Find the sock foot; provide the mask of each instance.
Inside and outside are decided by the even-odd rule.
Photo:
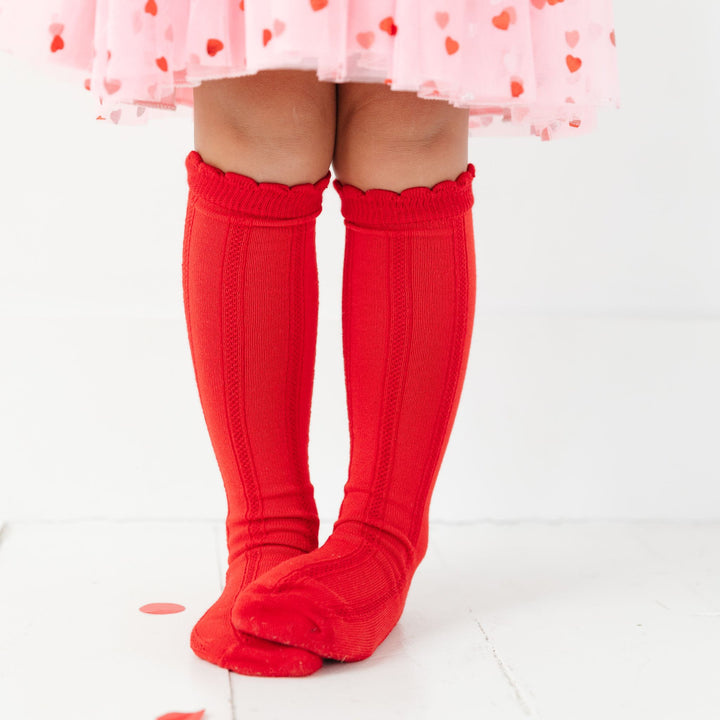
[[[239,595],[244,572],[235,565],[221,597],[205,612],[194,626],[190,638],[191,649],[199,658],[242,675],[277,677],[297,677],[310,675],[322,667],[322,657],[303,649],[284,645],[236,630],[231,623],[231,613],[233,605]]]
[[[232,610],[231,621],[236,630],[266,640],[306,650],[324,658],[353,663],[368,658],[395,626],[401,615],[412,575],[401,571],[393,552],[362,539],[337,532],[321,547],[310,553],[286,561],[248,585],[237,597]]]
[[[275,677],[299,677],[311,675],[322,667],[323,662],[321,657],[303,649],[286,646],[235,630],[231,624],[229,610],[219,606],[220,600],[203,615],[193,628],[190,638],[191,649],[199,658],[241,675]],[[219,647],[217,638],[222,639]]]

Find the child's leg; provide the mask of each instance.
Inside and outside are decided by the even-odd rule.
[[[361,189],[380,188],[398,192],[413,186],[432,186],[445,179],[455,179],[468,165],[468,111],[456,108],[443,101],[419,99],[415,93],[391,91],[387,86],[371,83],[338,84],[338,105],[337,138],[333,164],[335,175],[341,183],[352,185]]]
[[[473,167],[467,165],[467,111],[379,86],[339,86],[338,129],[335,162],[346,230],[343,290],[343,345],[351,442],[349,476],[339,517],[327,542],[315,552],[288,560],[248,586],[239,596],[233,611],[233,624],[241,630],[340,660],[359,660],[369,656],[395,625],[402,612],[412,577],[427,549],[430,498],[456,414],[467,363],[473,324],[475,289],[475,262],[471,211]]]
[[[335,129],[335,85],[318,83],[314,73],[274,71],[247,78],[206,82],[195,90],[196,148],[186,159],[189,188],[183,259],[183,285],[188,334],[202,408],[228,498],[227,533],[229,564],[224,592],[193,628],[190,645],[201,658],[243,674],[306,675],[321,667],[320,658],[303,650],[284,647],[235,632],[229,620],[233,601],[244,586],[280,562],[317,547],[318,518],[308,471],[307,449],[318,309],[318,291],[314,228],[327,182]]]
[[[336,84],[318,81],[314,71],[272,70],[245,77],[204,82],[194,90],[194,124],[195,148],[205,162],[226,172],[231,171],[251,177],[258,182],[275,182],[290,186],[314,182],[327,173],[332,160],[335,137],[336,113]]]

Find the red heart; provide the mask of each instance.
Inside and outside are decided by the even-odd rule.
[[[174,603],[149,603],[139,608],[140,611],[149,614],[172,614],[181,612],[185,610],[185,606]]]
[[[492,18],[493,25],[499,29],[503,30],[507,30],[509,26],[510,22],[510,16],[507,11],[503,11],[502,13]]]
[[[580,69],[583,61],[579,58],[571,55],[567,55],[566,60],[567,65],[569,69],[573,73]]]
[[[214,38],[210,38],[207,42],[206,51],[211,56],[215,56],[219,51],[223,49],[224,45],[219,39]]]
[[[51,47],[51,52],[55,52],[64,48],[64,42],[60,35],[55,35],[52,40]]]
[[[511,83],[511,93],[513,97],[519,97],[524,91],[524,87],[520,81],[513,80]]]
[[[244,11],[244,0],[240,0],[239,5],[240,10],[243,11]]]
[[[447,25],[449,21],[449,13],[445,12],[435,12],[435,19],[440,28],[444,29]]]
[[[156,17],[157,11],[157,5],[155,0],[148,0],[144,8],[146,12]]]
[[[362,33],[358,33],[356,36],[357,42],[364,48],[369,48],[373,45],[374,41],[374,33],[370,31]]]
[[[459,43],[452,38],[449,35],[446,39],[445,44],[446,50],[449,55],[453,55],[455,53],[459,50]]]
[[[263,28],[263,46],[267,46],[267,45],[270,41],[272,38],[272,33],[269,29],[265,28],[264,30]]]
[[[390,35],[393,36],[397,34],[397,26],[395,25],[391,16],[385,18],[381,21],[379,25],[380,29],[386,32]]]
[[[163,56],[159,58],[156,58],[156,63],[157,65],[163,72],[167,72],[168,68],[168,64],[166,58]]]
[[[579,33],[576,29],[575,31],[567,31],[565,34],[568,45],[573,48],[576,46],[579,41]]]
[[[310,0],[310,3],[313,10],[316,11],[322,10],[324,8],[328,5],[328,0]]]

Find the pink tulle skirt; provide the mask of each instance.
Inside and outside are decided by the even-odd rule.
[[[121,124],[144,124],[171,111],[192,109],[193,88],[205,80],[253,74],[261,70],[279,68],[314,70],[321,81],[386,83],[391,88],[470,109],[469,132],[471,136],[533,135],[545,140],[582,135],[594,128],[599,108],[620,106],[612,0],[0,0],[0,48],[38,65],[64,67],[97,98],[97,117]]]

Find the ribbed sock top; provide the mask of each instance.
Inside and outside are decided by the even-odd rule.
[[[255,218],[296,219],[317,217],[321,211],[323,190],[328,186],[331,177],[330,172],[315,183],[306,183],[292,186],[271,182],[258,182],[247,176],[233,172],[224,172],[218,168],[204,162],[200,154],[192,149],[185,160],[189,189],[206,202],[219,206],[223,209]]]
[[[431,188],[422,186],[408,188],[399,193],[384,189],[371,189],[363,191],[352,185],[342,183],[336,179],[333,184],[341,199],[342,213],[347,223],[366,228],[385,228],[412,223],[423,223],[441,221],[463,215],[473,206],[472,180],[475,176],[475,167],[470,163],[467,168],[454,180],[441,181]]]

